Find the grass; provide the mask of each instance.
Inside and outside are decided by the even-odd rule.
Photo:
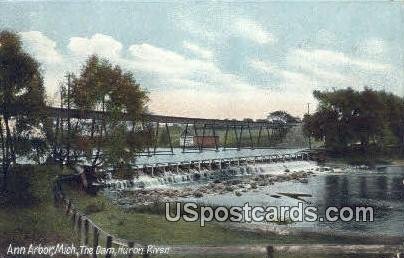
[[[0,211],[0,254],[8,248],[9,244],[26,246],[32,243],[52,244],[61,243],[71,244],[72,243],[78,243],[78,237],[72,228],[70,221],[67,220],[62,211],[53,206],[53,202],[50,182],[55,177],[58,170],[54,167],[40,166],[20,166],[13,171],[13,176],[27,177],[27,184],[24,189],[20,189],[22,195],[30,195],[30,201],[22,204],[17,201],[8,204],[2,203]]]
[[[88,195],[71,188],[65,192],[76,206],[83,211],[87,210],[96,211],[87,214],[94,222],[106,231],[117,237],[146,244],[190,245],[226,245],[249,244],[301,244],[336,243],[345,243],[349,244],[362,243],[361,240],[338,237],[314,235],[312,237],[284,236],[266,233],[244,232],[228,229],[216,223],[209,223],[204,227],[200,227],[199,222],[186,222],[181,220],[177,222],[170,222],[166,221],[163,215],[148,213],[149,212],[129,211],[124,210],[112,203],[101,193],[95,196]]]
[[[193,223],[181,221],[168,223],[162,215],[125,211],[112,203],[103,195],[91,196],[71,188],[65,187],[66,192],[73,202],[81,211],[85,211],[92,220],[106,231],[118,237],[137,241],[142,243],[162,245],[226,245],[249,244],[289,244],[330,243],[340,242],[341,240],[321,237],[301,238],[293,236],[279,236],[240,232],[227,229],[216,224],[210,224],[201,228],[198,223]],[[78,237],[72,228],[71,221],[65,216],[63,211],[54,207],[51,189],[51,182],[57,175],[62,173],[59,168],[50,166],[20,166],[13,174],[20,178],[28,179],[24,184],[17,180],[9,184],[20,190],[20,199],[25,201],[11,204],[1,203],[0,216],[0,254],[6,250],[9,244],[26,246],[32,243],[48,245],[57,243],[78,244]],[[305,257],[318,258],[355,257],[372,257],[367,255],[363,256],[308,255]],[[275,255],[282,258],[302,257],[301,255],[295,256],[287,254]],[[234,257],[257,257],[245,255],[235,255]],[[208,257],[228,257],[226,256],[214,255]],[[202,255],[192,257],[207,257]]]
[[[196,244],[206,245],[211,244],[244,244],[262,242],[266,239],[255,234],[242,234],[211,224],[209,224],[204,227],[200,227],[198,223],[186,222],[182,221],[176,222],[167,222],[163,216],[155,214],[124,211],[115,205],[109,202],[102,195],[92,196],[70,189],[67,194],[75,205],[81,210],[85,210],[89,207],[99,206],[104,207],[103,210],[89,214],[90,218],[103,229],[112,234],[121,238],[134,240],[138,242],[152,244],[183,244],[187,245]]]
[[[403,164],[403,153],[401,149],[394,149],[376,150],[372,149],[368,151],[364,152],[359,150],[348,150],[343,153],[324,152],[328,162],[340,163],[341,164],[360,165],[364,165],[373,166],[378,165]]]
[[[98,207],[98,209],[91,208],[91,213],[87,215],[98,225],[106,231],[120,238],[137,241],[144,244],[165,245],[208,245],[219,246],[232,245],[263,244],[267,245],[276,244],[297,244],[342,243],[353,244],[358,243],[354,240],[328,237],[322,237],[302,238],[295,236],[266,235],[254,233],[239,232],[227,229],[216,224],[208,224],[204,227],[200,227],[198,223],[186,222],[182,221],[176,222],[167,222],[161,215],[129,211],[125,211],[110,202],[101,193],[96,196],[91,196],[71,188],[65,190],[69,197],[76,206],[81,210],[85,210],[89,207]],[[358,254],[342,255],[338,254],[334,255],[330,254],[292,254],[286,253],[282,254],[278,253],[273,258],[372,258],[389,257],[378,254]],[[192,257],[214,257],[218,258],[223,257],[260,257],[254,254],[230,255],[219,255],[193,254]],[[164,257],[190,257],[189,253],[188,255],[170,255]]]

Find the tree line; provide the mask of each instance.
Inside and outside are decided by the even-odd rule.
[[[0,131],[3,183],[5,187],[12,166],[17,164],[18,159],[27,158],[35,160],[39,162],[42,157],[62,165],[72,165],[81,157],[85,159],[94,167],[103,165],[118,169],[125,169],[138,151],[143,148],[145,137],[135,137],[135,124],[140,121],[141,115],[146,109],[148,94],[137,82],[133,74],[123,70],[120,66],[112,64],[107,60],[94,55],[87,59],[78,74],[69,73],[59,87],[60,95],[59,104],[62,108],[99,111],[106,111],[101,120],[90,119],[56,118],[46,115],[46,106],[50,104],[46,98],[43,77],[40,64],[34,57],[24,51],[20,37],[16,33],[9,31],[0,31]],[[131,123],[120,119],[123,113],[130,118]],[[15,107],[24,107],[24,112],[19,112]]]
[[[319,104],[315,113],[311,115],[307,115],[303,118],[305,134],[323,142],[328,149],[336,151],[343,151],[349,148],[360,146],[364,151],[373,146],[380,149],[390,146],[404,146],[404,98],[382,90],[375,90],[368,88],[358,91],[351,88],[344,89],[329,91],[314,91],[314,97],[318,100]]]
[[[105,115],[100,119],[78,119],[67,117],[52,117],[48,115],[46,107],[51,105],[46,96],[40,63],[23,49],[21,40],[17,33],[9,31],[0,31],[0,133],[3,182],[5,186],[11,167],[16,165],[19,158],[27,158],[39,162],[45,158],[49,162],[54,162],[61,165],[72,165],[84,158],[91,167],[104,166],[113,168],[117,171],[127,171],[136,154],[154,141],[147,124],[142,123],[140,115],[147,111],[148,93],[138,84],[133,73],[123,70],[119,65],[113,65],[107,60],[94,55],[87,59],[77,74],[69,73],[59,85],[59,104],[61,108],[97,111],[103,111]],[[319,102],[318,110],[313,114],[304,116],[304,131],[306,135],[325,142],[326,147],[336,150],[340,150],[359,144],[364,147],[371,145],[383,146],[404,144],[404,102],[403,98],[384,91],[377,91],[367,88],[359,92],[348,88],[334,91],[314,91],[314,95]],[[269,114],[268,119],[279,124],[300,122],[298,118],[293,117],[284,111],[277,111]],[[124,112],[130,121],[124,121],[121,116]],[[20,112],[15,108],[22,106],[27,112]],[[136,128],[140,123],[143,128]]]

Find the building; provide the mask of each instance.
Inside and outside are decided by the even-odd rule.
[[[194,136],[193,140],[196,145],[196,146],[200,146],[208,148],[215,148],[217,143],[218,146],[219,144],[219,136]]]
[[[179,145],[182,147],[197,147],[201,146],[205,148],[215,148],[217,143],[218,146],[219,144],[219,136],[215,136],[205,135],[206,136],[198,135],[199,136],[194,135],[194,132],[192,132],[188,131],[185,135],[185,130],[181,135],[179,139]]]

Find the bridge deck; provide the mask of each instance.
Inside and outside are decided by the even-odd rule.
[[[266,121],[265,120],[255,121],[238,120],[216,119],[197,118],[191,117],[168,116],[149,114],[144,114],[138,119],[145,122],[150,122],[176,124],[190,124],[222,126],[235,126],[272,128],[287,127],[295,126],[300,123],[290,123],[286,124]],[[105,116],[105,112],[100,111],[71,109],[47,106],[45,109],[45,114],[49,116],[65,118],[88,119],[101,119]],[[19,114],[27,114],[32,111],[30,108],[19,106],[7,107],[8,112],[11,116]],[[126,113],[122,113],[122,120],[133,121]],[[0,111],[2,111],[3,107],[0,107]]]

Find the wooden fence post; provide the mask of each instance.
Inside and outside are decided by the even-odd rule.
[[[85,218],[84,225],[84,245],[88,246],[86,245],[88,245],[89,235],[89,222],[87,218]]]
[[[105,257],[107,258],[111,258],[112,256],[112,255],[109,251],[112,246],[112,236],[110,235],[108,235],[106,239],[106,246],[107,252]]]
[[[274,250],[273,246],[267,246],[266,250],[267,248],[267,258],[274,258]]]
[[[68,215],[70,211],[71,207],[71,201],[69,200],[67,200],[67,206],[66,211],[66,215]]]
[[[128,242],[128,246],[129,250],[127,251],[129,251],[128,258],[133,258],[133,254],[134,242]]]
[[[76,228],[76,217],[77,215],[75,210],[73,210],[72,217],[72,223],[75,230]]]
[[[81,228],[82,224],[82,214],[81,216],[78,212],[77,214],[77,231],[79,235],[79,240],[81,244],[82,242],[82,232]]]
[[[98,242],[99,234],[98,228],[93,224],[92,223],[93,229],[93,252],[92,256],[93,258],[97,258],[97,255],[96,250],[98,246]]]
[[[57,186],[58,185],[54,184],[52,190],[54,202],[54,205],[56,208],[59,200],[58,197],[59,197],[58,195]]]

